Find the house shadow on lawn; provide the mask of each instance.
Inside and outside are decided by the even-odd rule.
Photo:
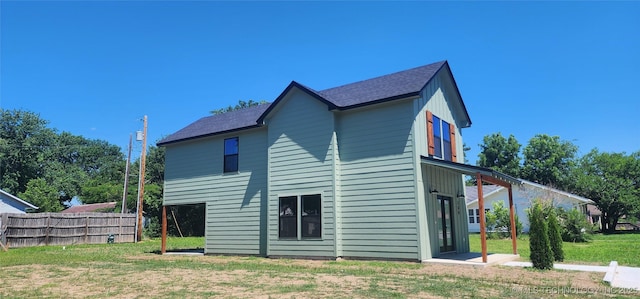
[[[187,249],[178,249],[166,250],[165,254],[163,255],[204,255],[204,248],[189,248]],[[149,252],[155,254],[162,255],[161,251],[159,250],[156,250]]]

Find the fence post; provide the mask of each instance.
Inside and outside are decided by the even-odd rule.
[[[0,218],[0,245],[2,245],[1,247],[5,249],[7,248],[6,243],[7,243],[6,236],[6,230],[8,226],[8,216],[5,212],[5,214],[2,214]]]
[[[88,224],[89,220],[89,216],[86,216],[85,219],[85,230],[84,243],[87,244],[88,244],[88,238],[89,228]]]
[[[49,245],[49,237],[51,221],[51,217],[49,213],[47,213],[47,224],[45,230],[45,245]]]
[[[123,242],[122,237],[122,225],[123,217],[122,219],[122,214],[121,212],[119,219],[119,230],[118,239],[118,243],[122,243]]]

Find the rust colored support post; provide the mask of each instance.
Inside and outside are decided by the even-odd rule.
[[[511,234],[512,242],[513,254],[516,255],[517,253],[517,244],[516,240],[517,240],[515,216],[514,205],[513,200],[512,187],[510,186],[508,187],[509,205],[510,212]]]
[[[161,232],[162,236],[161,247],[161,254],[165,254],[166,250],[167,229],[167,223],[166,206],[162,205],[162,223]]]
[[[482,183],[482,176],[480,173],[476,173],[477,184],[478,194],[478,205],[480,217],[480,233],[481,241],[482,255],[482,259],[483,263],[487,263],[487,255],[486,232],[486,225],[485,216],[484,203]]]

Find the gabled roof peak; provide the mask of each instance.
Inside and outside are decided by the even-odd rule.
[[[327,105],[329,110],[343,110],[395,100],[419,96],[424,87],[434,78],[443,67],[448,67],[448,62],[444,60],[414,68],[318,91],[295,81],[291,82],[273,103],[259,105],[217,115],[204,117],[173,134],[161,140],[157,145],[165,145],[171,143],[261,126],[267,116],[287,94],[293,88],[297,88]],[[466,109],[463,102],[463,110],[467,117]]]
[[[421,90],[427,85],[436,74],[447,62],[445,61],[438,62],[410,69],[351,83],[319,91],[318,93],[337,106],[342,108],[346,108],[354,106],[361,106],[368,103],[381,101],[386,99],[390,100],[418,95]]]

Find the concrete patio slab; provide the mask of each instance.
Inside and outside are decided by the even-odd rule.
[[[640,291],[640,268],[628,267],[622,266],[618,266],[616,270],[615,274],[611,283],[611,286],[621,288],[632,289]]]
[[[500,264],[511,261],[516,260],[520,257],[519,255],[507,254],[487,254],[487,263],[482,263],[482,257],[481,253],[470,252],[472,253],[466,253],[458,254],[454,253],[444,254],[437,258],[434,258],[423,261],[423,263],[447,264],[464,265],[480,267],[484,267],[490,265],[496,264]]]

